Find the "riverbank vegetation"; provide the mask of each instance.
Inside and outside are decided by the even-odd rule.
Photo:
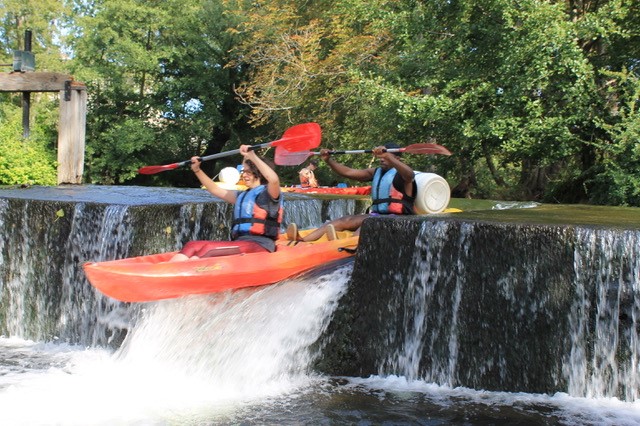
[[[323,147],[346,149],[366,149],[392,140],[402,145],[431,141],[444,145],[455,154],[451,157],[413,156],[408,160],[416,170],[435,171],[448,180],[456,197],[640,206],[640,3],[629,0],[606,0],[598,2],[543,0],[430,1],[404,0],[256,0],[177,0],[157,1],[123,0],[26,1],[0,0],[0,64],[11,63],[12,49],[21,49],[24,30],[33,30],[36,70],[67,72],[88,86],[88,104],[85,175],[86,183],[192,186],[198,184],[187,170],[142,177],[135,172],[143,165],[168,163],[235,148],[241,143],[259,143],[276,139],[292,124],[317,121],[323,128]],[[26,159],[55,158],[56,103],[40,94],[32,102],[46,104],[49,112],[31,120],[38,138],[20,143],[39,145]],[[20,94],[0,93],[0,136],[12,133],[20,141]],[[15,161],[0,149],[0,183],[8,184],[3,169],[11,169]],[[279,168],[285,182],[297,183],[297,167]],[[367,155],[340,158],[354,166],[364,166],[372,160]],[[232,158],[207,165],[211,174],[240,160]],[[318,174],[328,185],[334,177],[322,166]]]

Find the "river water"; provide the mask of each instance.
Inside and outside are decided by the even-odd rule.
[[[135,325],[120,348],[116,351],[98,347],[82,347],[53,342],[36,342],[4,336],[0,338],[0,425],[327,425],[344,424],[379,425],[640,425],[640,404],[608,399],[575,398],[561,393],[554,395],[496,392],[439,386],[419,380],[409,381],[402,377],[324,377],[312,373],[311,365],[317,354],[312,344],[326,327],[339,300],[346,290],[352,267],[350,262],[333,271],[322,271],[275,285],[208,296],[191,297],[145,304]]]

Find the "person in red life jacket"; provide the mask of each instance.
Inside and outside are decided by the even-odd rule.
[[[247,145],[242,145],[239,152],[244,156],[240,182],[249,188],[245,191],[227,190],[218,185],[200,169],[201,161],[199,157],[191,157],[191,168],[203,186],[213,195],[234,205],[232,231],[232,241],[192,241],[187,243],[180,252],[170,260],[174,261],[241,253],[248,253],[265,251],[274,252],[276,248],[275,241],[278,237],[283,215],[283,198],[280,188],[280,181],[278,175],[265,159],[261,158]]]
[[[401,160],[401,153],[390,153],[385,150],[400,147],[394,143],[389,143],[384,146],[379,146],[373,149],[373,154],[379,159],[379,167],[363,169],[354,169],[338,162],[330,156],[330,151],[324,148],[320,152],[321,158],[339,175],[346,178],[363,182],[372,182],[372,205],[369,214],[349,215],[324,224],[316,230],[303,237],[298,236],[296,224],[290,224],[287,230],[288,239],[302,241],[314,241],[326,234],[330,240],[336,238],[336,231],[346,230],[358,232],[363,220],[372,215],[392,214],[405,215],[415,214],[414,204],[417,192],[417,186],[414,180],[414,170]]]
[[[301,188],[317,188],[319,185],[314,173],[314,172],[318,165],[318,162],[315,158],[309,161],[308,166],[300,170],[299,173],[300,184]]]

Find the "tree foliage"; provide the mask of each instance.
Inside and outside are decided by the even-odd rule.
[[[22,140],[22,115],[18,109],[2,107],[0,111],[0,150],[0,185],[55,185],[57,181],[56,174],[56,164],[54,155],[46,146],[46,138],[38,131],[31,135],[30,140]]]
[[[450,180],[456,196],[640,206],[640,129],[638,110],[640,95],[640,5],[629,0],[607,0],[596,2],[545,0],[428,1],[342,0],[308,2],[300,0],[173,0],[165,1],[85,0],[59,4],[52,2],[10,2],[1,22],[0,43],[6,53],[27,20],[43,31],[41,52],[55,51],[57,39],[72,60],[56,62],[89,86],[86,180],[94,183],[195,185],[192,175],[178,172],[147,178],[135,174],[140,165],[171,162],[252,143],[275,139],[290,125],[313,120],[323,127],[323,146],[348,149],[369,148],[392,140],[404,144],[426,141],[440,142],[455,153],[452,157],[414,156],[409,160],[415,169],[438,172]],[[356,166],[367,166],[371,158],[355,155],[342,159]],[[297,169],[279,171],[294,184]],[[209,167],[221,168],[239,161],[231,159]],[[40,6],[38,18],[32,16]]]
[[[88,178],[95,183],[123,183],[135,181],[136,171],[141,165],[186,158],[209,151],[219,152],[232,134],[233,125],[238,122],[238,108],[234,102],[231,81],[235,71],[225,69],[225,56],[232,39],[225,32],[217,2],[182,1],[139,1],[109,0],[93,4],[93,9],[86,9],[78,20],[77,33],[71,38],[73,50],[76,54],[73,63],[75,75],[87,82],[90,99],[88,146]],[[167,178],[178,177],[182,174],[168,174]],[[114,155],[121,150],[126,156]]]
[[[252,36],[239,48],[254,67],[242,95],[259,119],[283,119],[283,111],[266,105],[286,106],[286,115],[300,114],[322,117],[328,144],[366,147],[392,139],[407,143],[433,139],[451,148],[456,159],[418,159],[415,164],[426,169],[434,166],[457,184],[456,194],[492,197],[637,205],[637,191],[631,183],[638,180],[637,162],[615,155],[621,147],[638,144],[636,105],[638,53],[637,4],[620,0],[593,3],[529,0],[514,2],[504,0],[439,2],[342,0],[326,4],[310,18],[305,2],[290,1],[274,7],[287,13],[270,15],[267,7],[256,7],[247,12],[244,26]],[[291,43],[290,39],[301,40],[300,34],[315,34],[307,44]],[[303,90],[272,90],[292,86]],[[606,198],[609,193],[619,194],[614,198]]]

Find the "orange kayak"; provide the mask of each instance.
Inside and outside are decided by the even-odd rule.
[[[327,187],[309,188],[305,188],[293,187],[283,188],[283,191],[299,193],[320,194],[345,195],[370,195],[371,191],[371,186],[366,186],[362,187],[347,187],[343,188],[339,187]]]
[[[88,280],[94,287],[107,296],[125,302],[146,302],[198,294],[214,293],[232,289],[272,284],[333,261],[339,260],[353,255],[353,251],[357,246],[359,237],[347,232],[340,232],[337,240],[329,241],[324,237],[318,241],[307,243],[299,242],[295,245],[283,235],[277,242],[277,250],[272,253],[264,252],[229,255],[174,262],[169,261],[177,252],[158,254],[101,262],[85,263],[83,267]],[[299,231],[303,236],[306,231]]]

